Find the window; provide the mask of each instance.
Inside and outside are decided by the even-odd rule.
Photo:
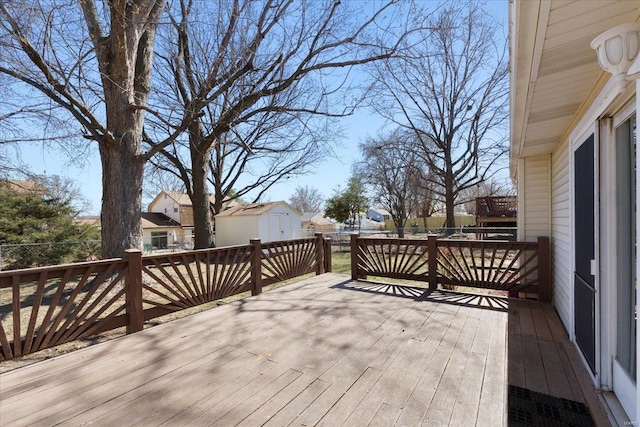
[[[153,248],[158,249],[166,249],[168,246],[168,241],[167,234],[166,230],[161,232],[151,232],[151,243]]]
[[[178,207],[174,207],[173,211],[174,213],[178,213]]]

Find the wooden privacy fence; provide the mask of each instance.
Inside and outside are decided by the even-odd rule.
[[[432,290],[441,284],[508,291],[510,295],[517,296],[520,292],[537,294],[540,301],[550,301],[551,297],[549,238],[540,236],[536,242],[480,241],[438,239],[434,236],[422,239],[366,238],[355,235],[351,235],[351,257],[352,279],[374,276],[421,281],[427,282]]]
[[[329,240],[318,234],[314,237],[265,243],[256,238],[247,245],[143,256],[140,250],[127,250],[125,258],[0,272],[0,360],[9,359],[125,326],[128,334],[142,330],[144,322],[160,316],[248,291],[255,295],[261,293],[264,286],[306,274],[331,271],[331,248]]]

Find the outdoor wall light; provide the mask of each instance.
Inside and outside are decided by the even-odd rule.
[[[630,68],[633,63],[635,68],[640,68],[637,59],[640,46],[640,22],[634,22],[617,26],[597,36],[591,43],[591,47],[597,51],[598,58],[600,66],[606,71],[612,74],[618,86],[622,89],[628,85],[628,77],[632,77]],[[640,72],[640,69],[635,72]]]

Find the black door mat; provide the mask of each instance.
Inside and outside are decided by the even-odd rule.
[[[511,385],[508,387],[508,423],[509,427],[536,426],[588,427],[595,426],[587,406],[579,402],[552,396]]]

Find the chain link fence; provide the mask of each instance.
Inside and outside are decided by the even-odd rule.
[[[380,237],[388,237],[397,238],[401,233],[406,238],[412,238],[425,239],[430,235],[436,235],[438,238],[476,240],[498,240],[517,241],[517,227],[482,227],[466,226],[451,228],[440,227],[438,228],[423,228],[414,226],[412,227],[407,227],[401,230],[395,228],[381,229],[358,229],[357,227],[353,229],[347,228],[337,231],[329,231],[323,230],[323,235],[331,239],[333,252],[339,252],[350,251],[350,235],[355,233],[363,236]],[[314,235],[315,230],[303,230],[302,237],[310,237]]]
[[[100,259],[101,255],[101,243],[98,239],[94,241],[60,242],[42,243],[10,244],[0,244],[0,271],[43,266]]]

